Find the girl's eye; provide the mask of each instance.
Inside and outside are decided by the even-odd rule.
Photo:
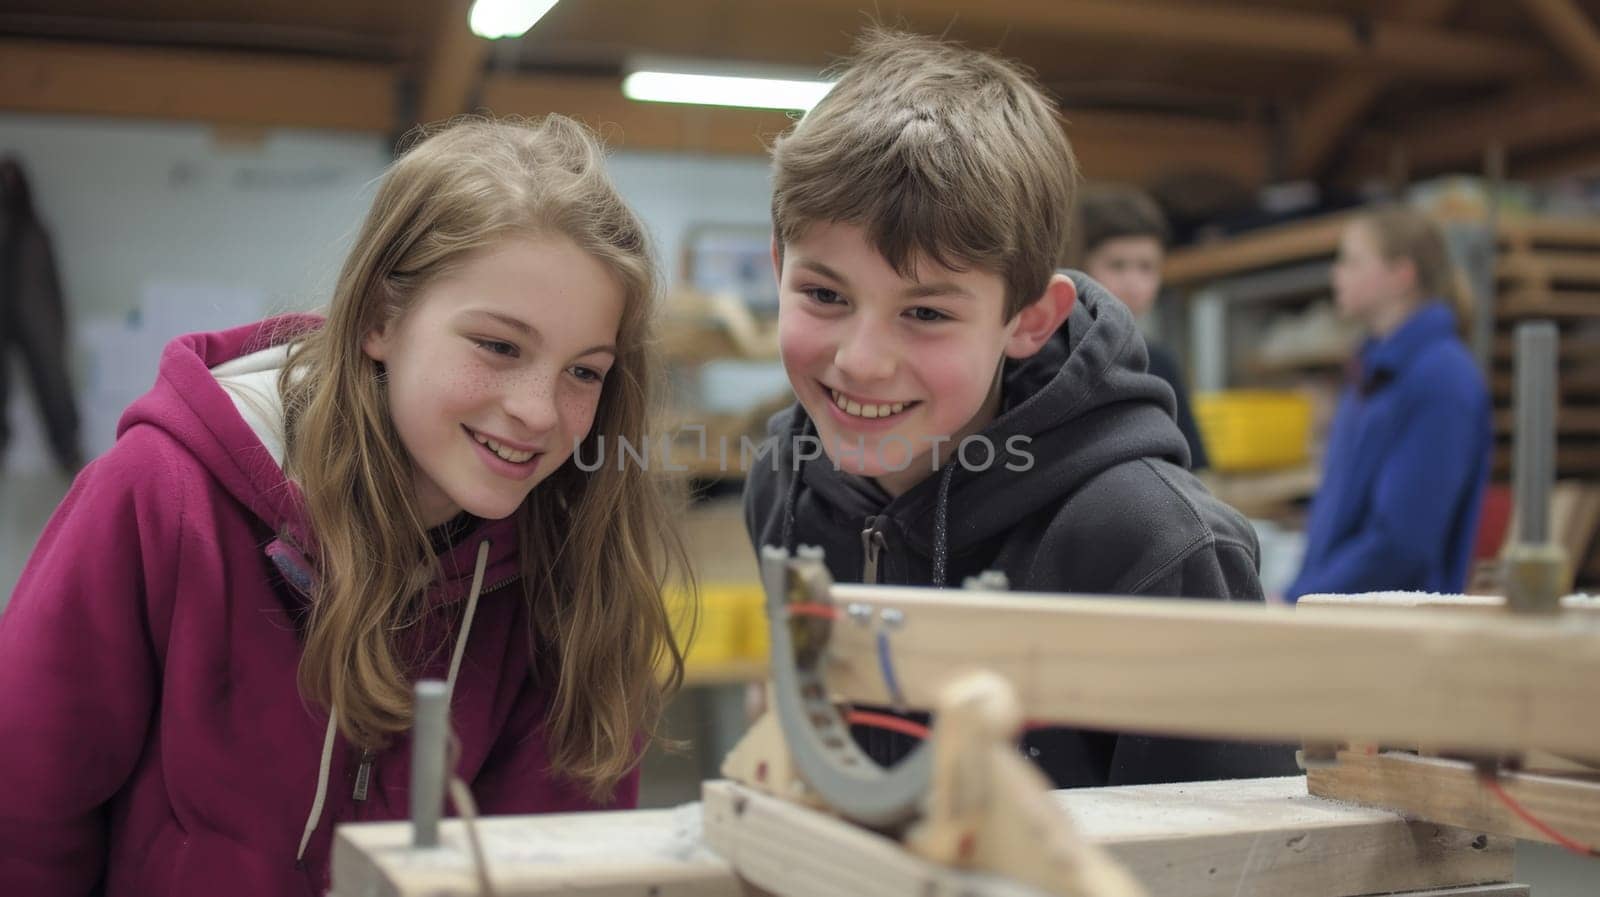
[[[592,368],[584,366],[575,366],[570,369],[574,376],[582,381],[590,383],[598,383],[603,382],[605,374]]]
[[[826,288],[819,287],[803,288],[802,292],[811,298],[812,300],[824,305],[831,305],[840,304],[842,301],[839,295],[836,291]]]
[[[482,339],[473,339],[472,342],[484,351],[497,355],[509,358],[518,357],[519,352],[515,345],[503,341]]]
[[[928,307],[915,307],[909,311],[915,320],[922,322],[935,322],[949,319],[949,316],[935,309]]]

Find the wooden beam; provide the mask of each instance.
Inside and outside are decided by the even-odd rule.
[[[250,54],[147,49],[55,42],[0,39],[0,109],[16,112],[172,119],[245,126],[318,128],[384,132],[392,126],[397,71],[391,66]]]
[[[1143,48],[1174,47],[1234,54],[1286,56],[1337,63],[1370,65],[1417,76],[1482,81],[1551,73],[1548,60],[1539,48],[1514,40],[1473,35],[1387,19],[1376,19],[1360,30],[1348,16],[1262,7],[1196,5],[1161,2],[1124,3],[1113,0],[1016,0],[1003,4],[972,4],[966,0],[909,0],[898,5],[900,12],[915,21],[997,24],[1017,29],[1054,31],[1072,40],[1125,43]]]
[[[421,123],[435,122],[465,112],[481,81],[484,65],[491,43],[473,34],[468,26],[468,14],[472,0],[447,0],[439,5],[432,33],[431,46],[427,49],[420,76],[420,97],[417,114]]]
[[[661,897],[742,897],[772,893],[914,897],[932,893],[993,897],[1040,897],[1039,892],[996,877],[965,873],[918,860],[889,838],[724,780],[705,783],[702,803],[671,810],[496,817],[479,820],[478,827],[496,891],[502,897],[616,897],[649,893]],[[1332,897],[1454,887],[1509,880],[1513,869],[1512,841],[1403,818],[1396,813],[1307,798],[1303,778],[1285,778],[1059,791],[1051,795],[1088,841],[1106,847],[1156,896],[1237,897],[1242,894]],[[439,848],[412,849],[409,822],[342,824],[335,836],[332,897],[377,894],[405,897],[475,891],[461,821],[445,820]],[[1508,897],[1524,893],[1489,884],[1485,890],[1446,891],[1436,897]]]
[[[1163,281],[1171,285],[1192,285],[1205,281],[1310,259],[1328,257],[1336,252],[1345,226],[1355,213],[1339,213],[1284,225],[1255,233],[1246,234],[1212,245],[1202,244],[1181,249],[1169,254],[1163,265]]]
[[[1391,73],[1365,69],[1349,72],[1317,93],[1306,105],[1295,124],[1289,152],[1289,168],[1298,177],[1316,176],[1324,167],[1331,153],[1350,129],[1367,111],[1378,97],[1394,80]],[[1397,20],[1420,25],[1437,25],[1457,7],[1459,0],[1410,0],[1395,7],[1394,14]]]
[[[1586,77],[1594,88],[1600,88],[1600,33],[1583,9],[1572,0],[1521,0],[1522,5],[1537,23],[1548,39],[1562,50],[1568,58]]]
[[[1523,87],[1479,105],[1445,109],[1418,119],[1392,138],[1378,138],[1364,143],[1352,164],[1352,171],[1381,172],[1391,151],[1398,145],[1414,170],[1433,173],[1453,166],[1474,171],[1481,170],[1484,151],[1493,144],[1502,143],[1510,153],[1590,138],[1600,138],[1600,106],[1592,90],[1550,82]]]
[[[556,112],[581,118],[623,148],[753,155],[764,155],[773,138],[794,124],[794,119],[782,112],[636,102],[623,97],[618,79],[581,76],[493,75],[486,79],[481,103],[497,114],[540,114]],[[1068,113],[1063,124],[1084,173],[1091,178],[1149,183],[1176,166],[1201,166],[1226,173],[1250,185],[1260,184],[1265,176],[1267,143],[1263,130],[1255,125],[1233,126],[1169,116],[1097,112]],[[1172,146],[1183,146],[1182,154],[1173,154]]]
[[[1308,790],[1313,795],[1396,811],[1446,825],[1503,836],[1549,842],[1549,837],[1506,807],[1480,782],[1471,763],[1399,753],[1366,754],[1354,751],[1339,751],[1336,765],[1307,771]],[[1573,776],[1510,773],[1499,776],[1499,785],[1512,799],[1553,828],[1580,843],[1600,846],[1600,782]]]
[[[837,606],[863,605],[875,619],[892,608],[904,621],[890,632],[890,656],[907,706],[933,708],[945,683],[971,668],[990,669],[1014,685],[1027,718],[1092,728],[1267,741],[1426,743],[1461,751],[1510,752],[1534,747],[1577,756],[1593,755],[1600,740],[1600,636],[1555,618],[1442,614],[1427,610],[1268,607],[1224,602],[1105,598],[834,584],[829,594]],[[853,615],[832,624],[824,674],[831,689],[848,702],[881,706],[896,702],[885,684],[877,642],[878,626],[860,624]]]

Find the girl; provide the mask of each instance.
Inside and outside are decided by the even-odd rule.
[[[115,447],[84,470],[43,534],[0,627],[0,894],[323,894],[335,824],[408,814],[410,685],[421,676],[448,680],[460,748],[457,769],[489,814],[633,806],[640,751],[683,667],[660,595],[667,573],[684,567],[664,487],[639,465],[605,465],[586,473],[567,460],[605,435],[641,443],[658,375],[648,349],[656,284],[643,228],[605,176],[601,149],[576,123],[554,116],[534,125],[469,121],[424,140],[392,165],[342,272],[326,321],[302,316],[177,339],[165,349],[157,386],[123,415]]]
[[[1464,587],[1489,465],[1492,440],[1490,398],[1482,375],[1458,335],[1457,309],[1464,311],[1465,296],[1438,227],[1419,213],[1390,208],[1356,218],[1345,230],[1332,277],[1339,312],[1362,323],[1370,335],[1354,365],[1331,428],[1322,482],[1311,509],[1304,566],[1286,595],[1291,602],[1308,593],[1349,593],[1380,590],[1460,591]]]

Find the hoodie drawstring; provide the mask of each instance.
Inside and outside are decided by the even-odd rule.
[[[331,762],[337,728],[337,708],[335,705],[330,711],[322,750],[317,783],[313,804],[302,834],[296,856],[296,864],[301,862],[312,834],[319,823],[325,800]]]
[[[933,586],[937,588],[944,588],[947,584],[948,538],[948,510],[950,489],[956,464],[947,462],[940,476],[935,512],[932,572]]]
[[[315,796],[297,849],[296,864],[302,862],[310,839],[319,824],[325,802],[338,721],[338,706],[330,708],[321,756]],[[488,539],[480,541],[472,583],[463,618],[453,651],[447,680],[446,707],[451,699],[481,590],[491,543]]]

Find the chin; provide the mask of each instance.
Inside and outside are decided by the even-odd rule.
[[[485,520],[501,520],[511,516],[521,507],[526,498],[526,492],[514,503],[509,502],[503,496],[488,500],[469,500],[457,502],[459,506],[466,512],[477,518]]]

